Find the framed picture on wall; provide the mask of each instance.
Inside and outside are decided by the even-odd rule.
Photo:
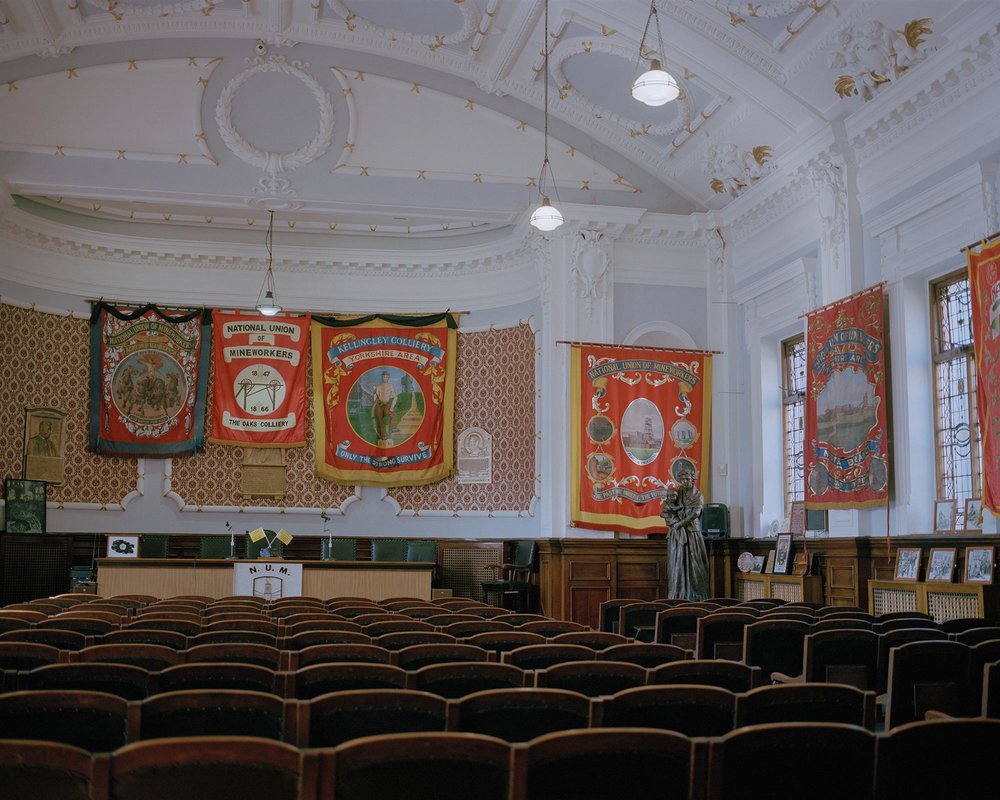
[[[957,504],[954,499],[947,499],[945,500],[936,500],[934,508],[934,532],[951,532],[955,530]]]
[[[929,555],[926,578],[926,582],[952,582],[956,556],[956,548],[931,548]]]
[[[806,511],[804,501],[792,501],[790,511],[789,524],[788,531],[795,536],[803,536],[806,529]]]
[[[139,558],[139,551],[140,535],[108,535],[107,540],[107,549],[106,556],[109,558]]]
[[[918,580],[920,563],[922,551],[920,547],[902,547],[897,549],[896,564],[894,580],[899,581],[915,582]]]
[[[989,584],[993,582],[994,552],[994,546],[980,546],[970,546],[965,549],[965,567],[964,582]]]
[[[777,538],[777,543],[775,551],[774,570],[774,574],[787,574],[789,570],[791,561],[790,559],[792,534],[789,533],[785,534],[779,534]]]
[[[765,563],[765,556],[761,555],[753,557],[753,564],[751,570],[752,573],[760,574],[763,571]]]
[[[5,529],[7,533],[46,533],[46,481],[7,478],[5,482]]]
[[[982,526],[982,503],[981,498],[967,498],[965,502],[964,523],[965,530],[981,530]]]

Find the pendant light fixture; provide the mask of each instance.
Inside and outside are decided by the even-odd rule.
[[[554,230],[564,223],[563,217],[557,208],[552,205],[546,190],[546,172],[552,190],[558,199],[558,193],[548,154],[549,66],[549,25],[548,0],[544,2],[544,42],[543,51],[544,105],[544,157],[538,180],[538,188],[542,203],[534,210],[529,219],[529,224],[541,231],[546,232]]]
[[[631,91],[633,97],[646,105],[654,107],[661,106],[676,99],[680,93],[679,87],[672,75],[662,69],[661,60],[664,49],[656,0],[651,0],[650,10],[640,44],[638,59],[640,62],[646,58],[645,53],[649,52],[646,47],[646,41],[651,22],[655,21],[657,41],[656,57],[649,60],[649,69],[641,74],[634,82]]]
[[[267,269],[264,281],[258,296],[256,307],[259,312],[266,316],[273,316],[279,314],[282,310],[276,299],[275,285],[272,267],[272,250],[274,210],[269,210],[270,217],[265,242],[267,253]]]

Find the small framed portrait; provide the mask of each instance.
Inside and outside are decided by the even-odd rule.
[[[774,574],[788,574],[791,564],[791,548],[792,534],[788,533],[783,533],[778,535],[776,549],[775,548]]]
[[[956,548],[931,548],[929,555],[926,578],[927,582],[952,582],[956,556]]]
[[[138,558],[139,554],[140,535],[108,535],[107,540],[107,549],[106,556],[109,558]]]
[[[767,554],[766,559],[766,563],[763,571],[767,574],[774,574],[775,550],[770,550]]]
[[[60,485],[65,481],[66,413],[58,409],[46,407],[27,407],[25,411],[24,444],[24,478],[43,481],[53,485]]]
[[[754,556],[751,572],[758,574],[762,573],[765,563],[765,556],[761,555],[756,555],[758,556]]]
[[[795,536],[803,536],[806,529],[806,511],[804,501],[792,501],[790,511],[788,531]]]
[[[957,505],[955,499],[948,499],[946,500],[936,500],[934,508],[934,532],[953,532],[955,528]]]
[[[47,486],[46,481],[6,478],[4,491],[5,503],[5,529],[7,533],[46,533],[46,510]]]
[[[920,547],[902,547],[897,549],[894,580],[899,581],[915,582],[918,580],[920,563],[922,552]]]
[[[965,549],[965,566],[964,583],[976,583],[989,584],[993,582],[994,555],[994,546],[980,546],[970,546]]]
[[[974,530],[978,531],[982,529],[982,503],[981,498],[967,498],[965,502],[964,517],[964,526],[965,530]]]

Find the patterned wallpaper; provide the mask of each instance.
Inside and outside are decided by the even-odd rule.
[[[136,488],[137,458],[97,456],[87,450],[89,395],[89,325],[87,320],[0,303],[0,415],[0,477],[21,477],[24,445],[24,407],[29,406],[50,406],[66,412],[66,480],[62,486],[48,486],[48,500],[60,503],[83,503],[114,506]]]
[[[51,406],[67,411],[67,480],[63,486],[49,488],[50,501],[115,505],[136,488],[137,459],[94,455],[86,450],[89,401],[89,326],[86,320],[0,303],[0,450],[0,477],[21,475],[23,452],[23,416],[25,405]],[[435,510],[527,513],[535,494],[535,337],[528,323],[512,327],[465,333],[459,331],[456,396],[456,435],[470,425],[486,429],[493,437],[492,483],[459,485],[452,478],[429,486],[392,488],[389,492],[405,513]],[[243,498],[240,492],[242,448],[208,444],[198,455],[173,458],[171,488],[189,506],[268,506],[278,504],[266,498]],[[287,450],[288,477],[287,494],[279,505],[290,508],[337,508],[354,493],[354,487],[339,485],[315,478],[312,447]],[[307,436],[312,439],[312,403],[307,401]]]
[[[492,483],[487,484],[457,484],[453,477],[427,486],[391,488],[389,493],[405,511],[449,510],[527,512],[535,495],[536,460],[535,401],[535,336],[528,324],[523,323],[514,327],[459,334],[456,391],[456,435],[469,426],[484,427],[493,437]]]

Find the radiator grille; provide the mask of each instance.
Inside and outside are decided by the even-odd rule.
[[[927,594],[928,613],[937,624],[952,619],[981,617],[983,613],[979,606],[978,594],[974,593],[967,594],[958,592],[939,592],[928,589]]]
[[[873,615],[878,616],[882,614],[903,611],[917,611],[917,589],[900,589],[896,588],[890,589],[875,587],[872,592],[873,607],[871,611]]]
[[[771,597],[789,602],[800,602],[803,600],[801,584],[795,583],[771,582]]]
[[[737,578],[736,584],[737,594],[737,599],[743,601],[756,599],[760,599],[764,597],[764,581],[752,580]]]
[[[442,574],[439,584],[444,588],[452,589],[455,597],[466,597],[484,602],[484,595],[482,591],[482,582],[495,579],[498,571],[487,569],[486,565],[501,565],[501,547],[498,543],[495,547],[483,547],[479,548],[459,547],[450,548],[442,544]]]

